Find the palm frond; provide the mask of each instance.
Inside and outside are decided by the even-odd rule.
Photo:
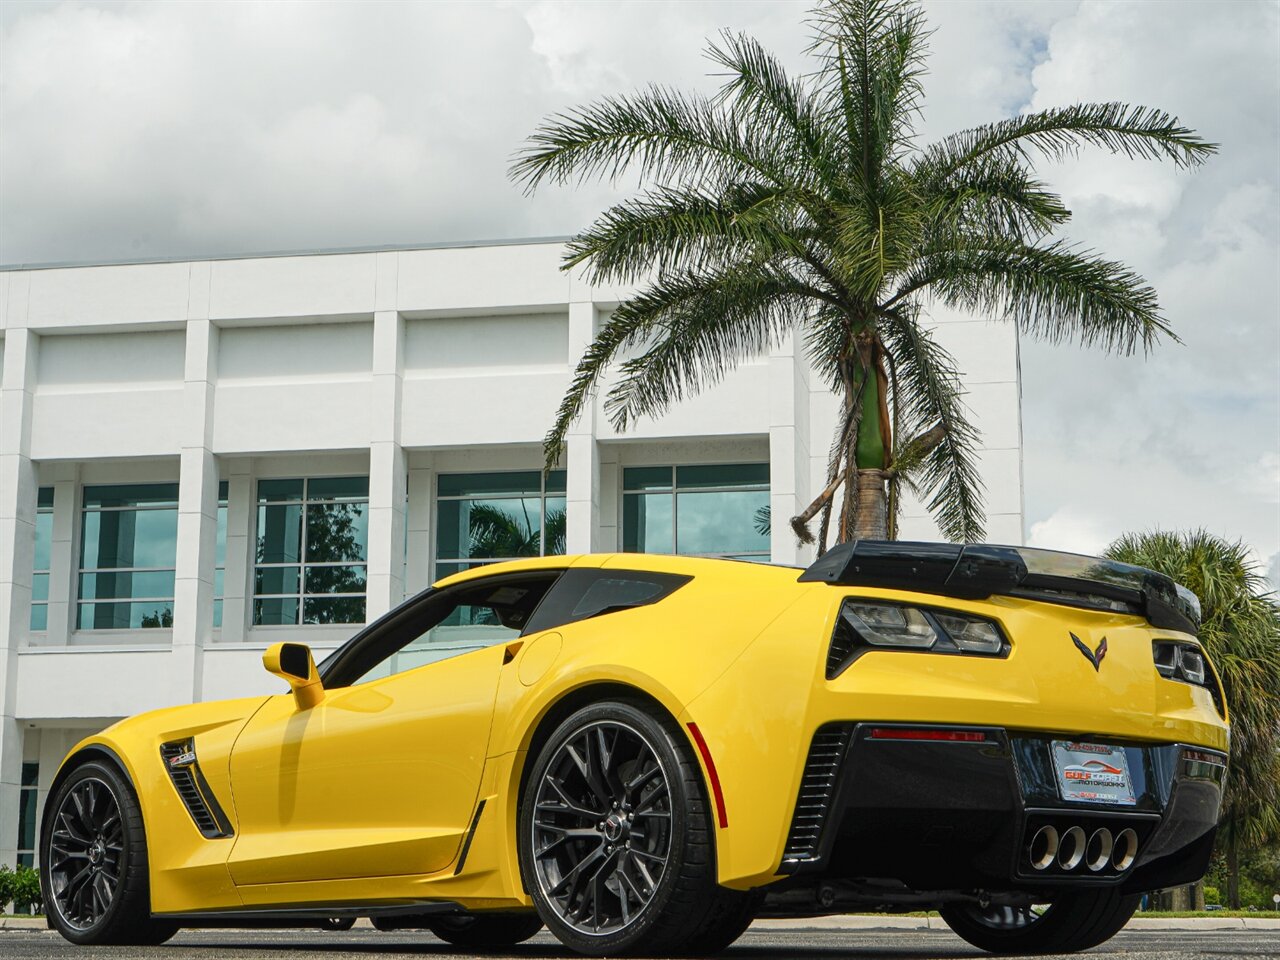
[[[605,410],[615,428],[622,431],[638,417],[657,415],[674,403],[720,381],[738,362],[761,355],[804,319],[813,302],[810,288],[785,272],[767,266],[749,265],[708,277],[663,278],[632,302],[655,318],[655,340],[644,353],[621,364],[619,381],[607,392]]]
[[[605,98],[581,108],[553,116],[534,131],[512,162],[509,174],[530,192],[544,182],[563,184],[598,179],[616,181],[633,166],[642,180],[668,184],[721,184],[747,177],[781,185],[790,179],[786,165],[779,162],[769,129],[742,127],[705,97],[653,86],[638,95]]]
[[[803,83],[788,76],[780,62],[755,39],[723,30],[720,43],[708,46],[707,57],[728,71],[728,79],[714,99],[715,103],[727,106],[740,122],[750,125],[765,125],[782,128],[789,135],[776,141],[791,146],[790,155],[793,171],[802,179],[829,187],[837,186],[842,169],[842,143],[831,139],[821,114],[816,112]]]
[[[923,209],[922,218],[928,225],[924,232],[928,243],[945,247],[945,237],[964,237],[974,233],[1026,242],[1037,241],[1070,219],[1070,213],[1059,196],[1033,176],[1021,158],[1006,151],[985,155],[957,170],[941,175],[927,169],[912,177],[912,183]]]
[[[850,172],[870,191],[879,183],[883,165],[894,160],[911,145],[923,93],[922,79],[927,48],[923,12],[918,5],[897,0],[831,0],[815,9],[810,18],[815,38],[809,49],[822,65],[814,80],[828,116],[838,118],[850,145]]]
[[[606,210],[593,224],[568,242],[564,263],[566,267],[586,265],[588,283],[632,282],[655,270],[660,274],[678,270],[705,272],[721,269],[750,255],[804,257],[807,251],[802,241],[804,231],[796,225],[804,216],[793,190],[743,181],[717,194],[698,189],[661,188],[649,191]]]
[[[920,493],[946,539],[958,542],[974,542],[984,539],[984,486],[979,475],[976,454],[980,435],[964,405],[959,375],[953,358],[920,326],[914,308],[893,311],[883,333],[885,347],[893,355],[896,375],[904,393],[900,399],[903,430],[907,437],[914,437],[940,424],[944,434],[939,443],[913,463],[910,449],[904,449],[912,487]]]
[[[1053,343],[1070,340],[1124,354],[1151,350],[1162,336],[1178,340],[1159,311],[1155,290],[1139,275],[1120,262],[1106,260],[1062,241],[1041,246],[994,238],[991,242],[974,241],[959,247],[924,253],[912,270],[905,275],[890,305],[925,291],[950,306],[981,314],[995,314],[1015,323],[1021,331]]]
[[[1206,161],[1218,149],[1172,115],[1160,109],[1114,102],[1077,104],[1043,110],[958,132],[927,148],[915,165],[916,172],[944,177],[996,151],[1013,151],[1023,156],[1031,149],[1054,161],[1075,155],[1082,145],[1095,146],[1132,159],[1171,159],[1178,167],[1194,167]]]

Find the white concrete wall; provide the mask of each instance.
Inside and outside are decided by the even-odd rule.
[[[429,584],[432,574],[435,475],[442,472],[539,468],[541,444],[578,357],[598,326],[628,291],[587,286],[578,271],[560,272],[561,244],[546,242],[212,261],[0,271],[0,810],[0,863],[12,861],[24,730],[40,759],[43,790],[62,750],[113,718],[169,704],[274,691],[279,685],[260,669],[260,651],[281,638],[303,639],[322,655],[354,632],[352,627],[252,627],[247,620],[252,598],[254,493],[258,478],[358,474],[370,476],[368,610],[371,618]],[[793,338],[657,420],[646,420],[621,435],[611,426],[599,398],[574,427],[567,446],[569,550],[612,550],[618,548],[622,469],[627,465],[770,461],[772,515],[784,519],[803,509],[824,483],[835,405]],[[85,483],[180,481],[174,629],[82,632],[74,629],[81,489]],[[992,541],[1022,542],[1022,484],[1017,340],[1010,327],[941,315],[935,329],[964,372],[969,404],[985,435],[981,455]],[[56,490],[48,631],[28,632],[35,497],[39,485]],[[211,625],[217,481],[229,482],[229,508],[223,627]],[[783,521],[775,526],[773,560],[806,563],[811,552],[795,543]],[[931,539],[937,532],[921,507],[910,502],[904,510],[902,536]]]

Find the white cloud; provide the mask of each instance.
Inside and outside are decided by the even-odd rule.
[[[1098,554],[1114,539],[1117,532],[1095,518],[1072,507],[1064,507],[1045,519],[1031,524],[1027,540],[1028,546],[1086,554]]]

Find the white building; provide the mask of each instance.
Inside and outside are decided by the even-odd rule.
[[[264,647],[283,638],[308,642],[321,658],[350,634],[462,562],[514,553],[640,549],[809,561],[783,521],[768,535],[767,517],[791,518],[822,488],[835,405],[792,344],[744,366],[715,389],[620,437],[597,408],[575,425],[563,469],[542,478],[540,445],[581,349],[625,291],[592,287],[560,270],[561,242],[531,242],[158,263],[4,269],[0,282],[0,863],[32,862],[37,813],[58,763],[73,742],[121,717],[168,704],[277,691],[258,661]],[[991,542],[1022,542],[1021,449],[1017,339],[1010,326],[954,317],[938,323],[938,338],[957,357],[986,446],[982,453]],[[936,539],[936,530],[918,506],[906,507],[902,537]]]

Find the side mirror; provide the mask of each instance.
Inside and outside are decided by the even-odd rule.
[[[310,650],[305,644],[284,642],[273,645],[264,652],[263,665],[268,672],[284,680],[289,684],[299,709],[308,709],[320,703],[324,696],[324,690]]]

